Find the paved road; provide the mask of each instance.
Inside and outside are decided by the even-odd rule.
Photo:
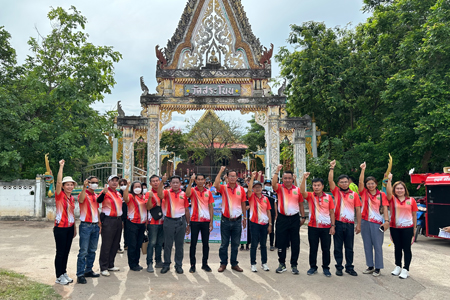
[[[301,229],[301,250],[299,263],[300,275],[296,277],[290,273],[276,274],[274,271],[277,266],[277,252],[269,252],[268,261],[270,272],[260,270],[256,273],[250,272],[249,252],[241,250],[238,256],[243,273],[237,273],[228,269],[223,274],[216,272],[219,265],[218,250],[219,244],[211,244],[210,265],[213,269],[212,274],[199,270],[194,274],[188,274],[188,244],[185,245],[184,275],[177,275],[172,268],[167,274],[128,271],[126,254],[117,254],[116,264],[122,271],[114,273],[108,278],[89,279],[86,285],[71,284],[67,287],[54,284],[54,268],[53,264],[55,249],[51,222],[13,222],[1,221],[0,226],[0,267],[12,270],[26,275],[40,282],[52,285],[64,297],[72,299],[145,299],[149,298],[198,299],[347,299],[450,299],[450,278],[448,270],[450,265],[450,241],[437,239],[419,238],[419,242],[413,245],[413,259],[410,272],[411,277],[405,281],[389,274],[394,267],[394,250],[386,234],[384,249],[385,269],[378,278],[361,273],[366,268],[361,237],[357,236],[355,240],[355,269],[359,274],[358,278],[349,276],[336,277],[332,268],[333,277],[327,278],[320,273],[307,277],[308,261],[308,248],[306,227]],[[69,258],[68,272],[71,277],[75,278],[78,247],[78,235],[74,241]],[[145,266],[145,258],[141,256],[141,264]],[[94,266],[98,270],[98,257]],[[200,247],[198,247],[198,261],[200,258]]]

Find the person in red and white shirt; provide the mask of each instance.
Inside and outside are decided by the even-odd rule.
[[[212,271],[207,262],[209,255],[209,235],[213,228],[213,207],[214,199],[211,191],[205,188],[206,179],[204,174],[193,174],[187,187],[186,192],[186,196],[191,198],[191,220],[190,224],[191,232],[190,255],[190,262],[191,266],[189,272],[194,273],[196,269],[195,267],[196,261],[196,247],[198,240],[199,233],[201,233],[201,237],[203,248],[202,269],[208,272]],[[194,181],[195,179],[196,188],[191,188]]]
[[[79,236],[80,234],[79,244],[80,248],[77,261],[77,283],[86,284],[86,277],[97,277],[101,276],[93,271],[93,264],[95,260],[95,253],[97,249],[100,230],[101,230],[101,224],[99,221],[99,204],[97,201],[98,195],[94,192],[98,187],[99,181],[97,177],[93,176],[89,176],[84,182],[82,190],[78,197],[78,200],[80,212],[80,217]]]
[[[286,272],[286,250],[289,244],[291,245],[291,257],[290,262],[291,266],[291,270],[294,275],[298,275],[299,273],[297,266],[300,249],[300,237],[299,232],[300,228],[304,223],[306,219],[303,202],[304,201],[299,188],[294,185],[294,175],[292,171],[284,171],[282,178],[283,184],[278,184],[278,174],[284,166],[279,164],[273,176],[272,183],[273,191],[277,193],[278,214],[276,226],[276,246],[278,249],[278,254],[279,266],[276,271],[278,273]]]
[[[255,181],[256,171],[253,172],[248,185],[248,192],[250,211],[250,219],[251,227],[250,225],[252,239],[250,255],[251,265],[251,269],[253,272],[257,272],[256,261],[256,255],[258,244],[260,244],[261,258],[261,266],[264,271],[269,271],[269,268],[267,264],[267,235],[272,232],[271,204],[268,198],[262,194],[262,183],[259,181]]]
[[[150,197],[150,192],[146,192],[145,196],[147,200],[148,219],[147,228],[149,241],[147,249],[147,256],[146,260],[147,264],[147,272],[154,273],[153,262],[153,253],[155,253],[155,268],[163,268],[162,257],[162,247],[164,240],[164,235],[163,224],[164,220],[163,216],[157,220],[152,217],[150,211],[153,207],[157,206],[161,207],[162,202],[158,195],[158,187],[160,182],[160,178],[156,175],[152,175],[150,178],[150,182],[152,197]]]
[[[141,181],[134,181],[132,184],[128,179],[127,184],[127,188],[123,193],[123,198],[127,206],[127,224],[126,228],[127,232],[127,243],[128,247],[127,251],[128,263],[131,271],[139,271],[144,268],[139,265],[140,251],[144,238],[144,234],[146,229],[147,219],[147,211],[146,204],[148,199],[145,198],[142,189]]]
[[[242,228],[246,228],[246,192],[242,186],[237,185],[237,171],[233,170],[229,170],[226,175],[228,183],[221,186],[221,178],[222,174],[225,170],[225,166],[222,166],[215,179],[214,186],[218,193],[222,194],[222,199],[221,234],[221,245],[219,249],[220,265],[218,271],[222,272],[225,270],[228,263],[228,247],[231,239],[231,253],[230,262],[233,270],[239,272],[243,272],[243,269],[239,267],[237,259],[238,250],[241,238]]]
[[[114,262],[118,249],[119,251],[123,225],[122,220],[122,196],[117,190],[119,183],[119,177],[116,175],[111,175],[108,179],[108,184],[106,184],[102,192],[97,199],[97,202],[102,204],[102,211],[100,215],[100,219],[102,224],[102,232],[101,230],[102,242],[99,259],[101,274],[104,276],[110,276],[109,271],[119,271],[120,269],[114,266]]]
[[[335,206],[336,232],[333,237],[334,245],[334,255],[336,262],[336,276],[343,276],[343,246],[345,246],[345,258],[346,262],[345,267],[345,272],[353,276],[357,276],[357,273],[354,269],[353,263],[354,253],[354,235],[360,233],[361,229],[361,207],[362,205],[358,194],[349,188],[350,182],[349,176],[345,175],[340,175],[338,178],[338,182],[337,187],[334,181],[334,169],[336,165],[336,161],[334,159],[330,164],[330,168],[328,180],[331,192],[333,194]],[[355,227],[355,210],[356,212],[357,223]]]
[[[56,212],[55,223],[53,231],[56,245],[56,255],[55,259],[56,283],[66,285],[74,281],[67,275],[67,263],[73,239],[77,233],[76,226],[74,225],[75,221],[74,211],[75,205],[74,198],[71,194],[76,184],[76,182],[69,176],[63,177],[63,169],[65,164],[64,160],[59,161],[60,166],[57,178],[57,182],[55,192]]]
[[[365,162],[360,165],[361,171],[359,181],[359,192],[362,202],[362,214],[361,233],[363,241],[367,268],[363,273],[366,274],[372,274],[376,277],[380,275],[380,270],[384,268],[383,259],[383,249],[384,233],[389,227],[389,218],[387,206],[389,205],[386,194],[377,189],[378,182],[375,178],[371,176],[364,178],[366,164]],[[374,251],[375,253],[375,261],[374,258]]]
[[[309,260],[310,268],[307,272],[307,275],[312,275],[316,273],[318,268],[317,263],[317,256],[320,241],[322,254],[322,268],[325,276],[330,277],[331,275],[329,270],[330,258],[331,236],[335,234],[335,220],[334,203],[331,196],[323,192],[324,186],[324,181],[320,178],[314,178],[312,181],[313,192],[306,192],[306,179],[311,175],[307,171],[303,176],[300,188],[303,197],[307,200],[309,208],[308,239],[310,248],[309,255]]]
[[[189,234],[190,230],[189,223],[190,219],[189,204],[187,196],[181,189],[181,177],[177,176],[173,176],[169,178],[171,189],[169,190],[164,190],[164,183],[167,179],[167,175],[164,175],[158,187],[158,197],[163,200],[162,205],[162,209],[164,213],[164,222],[163,226],[164,230],[164,265],[160,272],[164,274],[169,271],[171,262],[171,254],[173,245],[175,242],[175,269],[178,274],[182,274],[183,272],[182,266],[184,241],[185,234]]]
[[[400,277],[401,279],[405,279],[409,277],[409,269],[412,257],[411,246],[414,240],[415,233],[417,222],[417,214],[418,208],[415,199],[409,196],[409,193],[404,182],[398,180],[392,187],[392,181],[393,175],[389,172],[387,186],[386,185],[387,198],[390,204],[391,219],[390,226],[391,237],[395,247],[395,263],[396,267],[391,274]],[[403,268],[401,267],[402,263],[402,251],[404,255],[404,264]]]

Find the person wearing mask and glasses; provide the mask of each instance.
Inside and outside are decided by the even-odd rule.
[[[77,262],[77,283],[82,284],[87,284],[86,277],[98,277],[101,275],[94,272],[93,269],[98,242],[101,229],[101,224],[99,218],[99,204],[97,201],[98,196],[95,192],[99,185],[99,181],[97,177],[93,176],[89,176],[84,182],[82,190],[78,197],[78,201],[80,210],[79,241],[79,245],[80,247]]]

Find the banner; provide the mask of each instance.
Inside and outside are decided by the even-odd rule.
[[[210,232],[209,243],[221,243],[221,236],[220,232],[222,204],[222,197],[219,193],[219,195],[213,195],[215,201],[213,204],[214,209],[213,224],[213,230]],[[241,238],[241,244],[247,244],[247,227],[244,229],[242,229]],[[185,236],[185,241],[190,242],[191,238],[191,234]],[[199,232],[199,243],[201,240],[201,235]],[[240,222],[242,227],[242,219]]]

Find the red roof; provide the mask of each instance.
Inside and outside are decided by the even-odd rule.
[[[249,146],[242,144],[238,143],[236,144],[231,144],[226,146],[226,148],[233,149],[247,149],[248,147]],[[222,144],[220,143],[214,143],[214,148],[224,148]]]

